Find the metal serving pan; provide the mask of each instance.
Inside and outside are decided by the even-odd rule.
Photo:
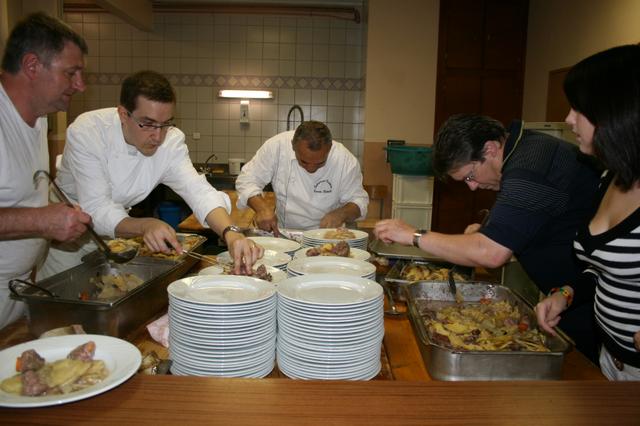
[[[81,324],[86,332],[121,337],[126,337],[165,308],[168,302],[166,287],[172,282],[180,278],[193,267],[198,260],[188,256],[183,256],[175,261],[150,257],[137,257],[125,264],[112,264],[97,252],[85,256],[82,264],[33,284],[16,280],[10,281],[11,298],[26,302],[29,331],[36,337],[48,330],[73,324]],[[132,273],[144,280],[143,284],[118,298],[105,300],[81,300],[78,295],[95,293],[95,285],[90,278],[115,272]],[[190,251],[200,252],[206,238],[200,236],[198,241]]]
[[[374,253],[377,255],[393,259],[423,260],[436,261],[442,261],[442,259],[413,246],[406,246],[396,243],[387,244],[378,239],[375,239],[370,242],[368,247],[370,252]]]
[[[393,294],[394,300],[399,301],[407,301],[406,290],[407,286],[413,282],[404,278],[403,279],[404,271],[412,265],[418,264],[440,268],[452,269],[454,265],[441,259],[439,260],[397,260],[384,278],[385,283]],[[467,281],[473,280],[474,274],[474,269],[470,267],[464,267],[457,265],[455,267],[455,271],[465,277]]]
[[[458,381],[463,380],[542,380],[557,379],[561,377],[564,355],[571,350],[571,344],[560,332],[558,336],[548,336],[547,345],[552,352],[500,351],[459,351],[446,348],[430,341],[423,316],[424,312],[455,303],[447,282],[433,281],[421,281],[410,284],[407,288],[408,305],[411,322],[427,369],[431,377],[438,380]],[[532,325],[536,325],[535,315],[530,305],[503,286],[478,281],[458,284],[458,288],[467,303],[476,303],[483,298],[498,300],[507,300],[529,315]]]

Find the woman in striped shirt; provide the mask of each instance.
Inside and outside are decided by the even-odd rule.
[[[579,229],[574,242],[575,253],[586,265],[582,282],[569,286],[560,287],[536,306],[538,323],[542,329],[554,334],[553,327],[558,323],[561,312],[568,308],[574,298],[591,297],[595,285],[595,318],[603,343],[600,355],[600,364],[603,374],[611,380],[640,380],[640,45],[627,45],[609,49],[582,60],[569,71],[564,83],[564,91],[572,107],[565,121],[572,126],[582,152],[593,155],[601,161],[607,170],[602,177],[597,201],[591,221]]]

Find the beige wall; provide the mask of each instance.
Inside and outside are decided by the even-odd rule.
[[[387,185],[388,193],[384,207],[386,217],[390,217],[391,210],[392,174],[386,160],[384,148],[388,139],[401,139],[410,144],[431,145],[433,140],[434,127],[438,34],[439,0],[369,0],[365,102],[366,117],[364,127],[363,175],[365,185]],[[378,212],[377,208],[370,208],[370,212]]]
[[[403,139],[412,144],[432,144],[435,104],[439,0],[369,0],[365,103],[366,116],[365,125],[365,141],[385,141],[389,139]]]
[[[544,121],[546,110],[548,71],[571,66],[586,56],[616,45],[640,42],[640,0],[531,0],[530,4],[523,109],[523,119],[530,121]]]

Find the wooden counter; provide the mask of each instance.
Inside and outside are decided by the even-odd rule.
[[[489,424],[521,425],[534,424],[638,424],[640,409],[637,399],[640,383],[614,383],[606,381],[598,369],[579,353],[574,351],[566,355],[562,381],[496,382],[432,382],[425,368],[408,318],[387,317],[385,321],[384,348],[390,374],[367,382],[331,381],[304,381],[278,377],[262,379],[234,379],[136,375],[123,384],[101,395],[61,406],[32,409],[0,409],[0,424],[110,424],[123,423],[139,425],[178,424],[268,425],[361,424],[426,424],[449,425]],[[0,349],[31,339],[27,331],[26,320],[22,320],[0,331]],[[144,353],[154,350],[164,359],[169,351],[151,339],[143,327],[131,340]]]
[[[232,190],[222,190],[230,197],[232,209],[230,216],[233,223],[241,228],[245,228],[254,226],[253,221],[256,212],[250,208],[240,209],[236,207],[237,197],[236,191]],[[193,214],[192,214],[178,225],[178,230],[182,232],[189,232],[203,234],[214,234],[211,230],[202,226],[198,221]],[[273,192],[265,192],[264,197],[267,203],[275,208],[275,196]]]
[[[217,379],[189,377],[137,375],[117,388],[96,397],[57,407],[30,409],[0,409],[0,419],[3,424],[49,424],[53,425],[96,424],[164,425],[168,424],[265,425],[471,425],[637,425],[640,413],[637,395],[640,385],[632,382],[620,383],[595,381],[519,382],[345,382],[298,381],[277,379]]]

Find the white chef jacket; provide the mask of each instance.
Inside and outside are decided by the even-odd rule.
[[[184,199],[202,225],[207,226],[205,218],[214,208],[223,207],[230,213],[231,207],[228,195],[211,187],[204,176],[197,173],[189,157],[184,133],[176,128],[169,129],[164,141],[152,156],[144,156],[133,146],[125,142],[117,108],[106,108],[81,114],[67,129],[67,138],[60,168],[57,173],[57,183],[69,198],[79,204],[92,218],[94,228],[98,234],[114,237],[116,225],[128,216],[127,209],[145,199],[159,183],[166,184]],[[75,262],[56,266],[56,271],[80,263],[81,254],[77,254]],[[56,250],[51,249],[46,263],[58,262]],[[64,251],[69,252],[69,244]],[[51,275],[50,271],[43,275]]]
[[[257,152],[250,162],[244,165],[236,181],[238,196],[237,207],[246,209],[249,198],[261,194],[264,187],[270,182],[276,195],[276,211],[279,227],[304,230],[318,228],[321,220],[326,214],[351,202],[359,207],[362,218],[366,217],[369,200],[368,195],[362,185],[362,175],[358,161],[341,143],[333,141],[326,164],[314,173],[309,173],[299,165],[292,147],[293,131],[287,131],[268,139]]]
[[[39,207],[47,205],[48,182],[42,178],[35,186],[33,179],[34,172],[40,169],[49,171],[47,136],[47,117],[40,117],[32,129],[21,117],[0,83],[0,208]],[[10,240],[0,239],[0,328],[18,318],[24,311],[24,303],[9,299],[8,281],[15,278],[27,279],[33,268],[46,251],[46,240],[41,238],[29,238]]]

